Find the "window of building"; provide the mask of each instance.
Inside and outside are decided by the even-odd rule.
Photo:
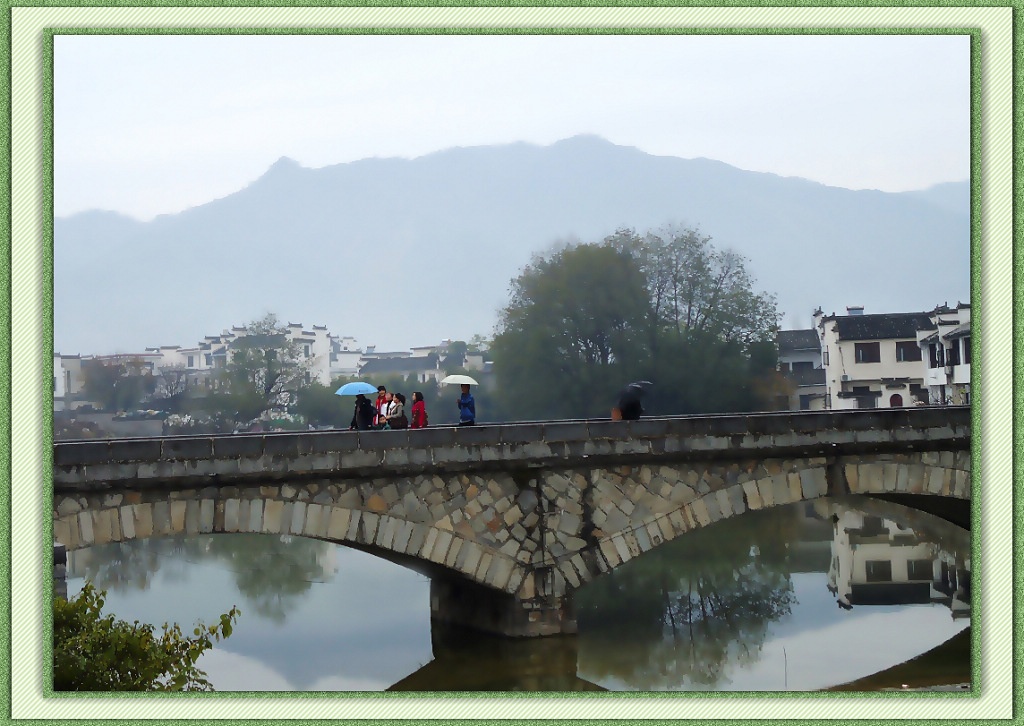
[[[810,410],[811,399],[811,395],[799,395],[799,410]]]
[[[825,368],[829,365],[829,355],[828,350],[826,350],[822,352],[822,363]]]
[[[943,347],[939,344],[933,343],[929,345],[929,356],[930,368],[936,368],[944,366],[944,358]]]
[[[204,357],[206,366],[212,366],[212,354],[205,354]]]
[[[965,364],[969,365],[971,362],[971,340],[970,336],[967,336],[962,339],[963,343],[963,360]]]
[[[892,582],[892,570],[891,561],[887,560],[873,561],[865,561],[866,578],[867,582]]]
[[[187,366],[190,367],[194,367],[194,356],[189,355],[187,359]]]
[[[813,363],[809,361],[797,361],[791,363],[791,371],[806,370],[813,370]]]
[[[948,350],[947,365],[954,366],[960,364],[960,354],[959,341],[956,341]]]
[[[855,363],[873,363],[880,362],[880,342],[868,342],[866,343],[855,343]]]
[[[930,559],[921,559],[917,560],[909,560],[907,564],[908,570],[908,580],[929,581],[933,579],[933,561]]]
[[[310,347],[307,343],[304,347],[304,352],[306,358],[310,357]]]
[[[57,388],[57,378],[55,374],[53,377],[53,391],[56,392]]]
[[[920,347],[915,341],[896,341],[896,360],[899,362],[922,361],[922,352]]]

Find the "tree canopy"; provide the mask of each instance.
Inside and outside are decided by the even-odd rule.
[[[496,401],[503,418],[578,418],[608,415],[621,389],[633,379],[653,381],[644,404],[647,413],[662,414],[766,409],[773,406],[771,385],[765,366],[766,352],[774,369],[773,341],[780,317],[773,295],[756,291],[743,257],[730,250],[719,250],[697,230],[672,228],[642,235],[625,228],[597,243],[567,245],[534,258],[511,283],[510,301],[501,314],[491,349],[497,382]]]
[[[287,329],[278,322],[276,315],[271,313],[244,326],[244,333],[230,343],[226,362],[218,378],[218,394],[213,397],[219,410],[234,414],[237,421],[251,420],[272,409],[284,409],[292,403],[298,390],[309,384],[310,359],[303,356],[303,350],[299,343],[287,338]]]

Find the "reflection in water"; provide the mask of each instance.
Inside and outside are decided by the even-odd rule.
[[[644,554],[577,592],[579,635],[524,641],[487,637],[429,623],[429,582],[420,575],[360,551],[304,538],[254,534],[206,535],[119,543],[68,553],[69,593],[75,595],[86,578],[108,591],[108,610],[121,618],[154,623],[208,621],[237,604],[243,613],[233,635],[199,661],[218,690],[679,690],[801,690],[827,687],[870,675],[925,652],[970,625],[970,535],[937,519],[885,503],[850,497],[752,512],[685,535]],[[970,681],[969,658],[960,681]]]
[[[753,512],[689,534],[643,555],[581,590],[576,600],[580,618],[579,675],[612,690],[800,690],[822,688],[862,677],[907,660],[950,638],[969,624],[969,534],[942,521],[882,502],[847,497]],[[970,662],[963,662],[962,681],[970,681]]]
[[[836,597],[838,606],[849,609],[856,605],[879,605],[940,603],[949,607],[954,618],[964,618],[970,616],[970,559],[969,542],[966,537],[961,542],[948,538],[942,546],[935,535],[912,529],[906,524],[884,516],[882,512],[867,512],[839,503],[818,507],[830,510],[834,528],[829,576],[829,589]]]

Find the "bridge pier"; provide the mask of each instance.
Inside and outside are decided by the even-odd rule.
[[[527,600],[462,579],[437,577],[431,580],[430,595],[431,617],[433,621],[517,638],[577,633],[576,615],[571,592],[560,596],[549,595]],[[538,576],[534,571],[528,577]]]

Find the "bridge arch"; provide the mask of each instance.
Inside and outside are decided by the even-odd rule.
[[[70,548],[161,534],[231,532],[285,533],[334,541],[420,561],[446,577],[432,580],[431,602],[447,600],[451,612],[467,601],[481,607],[464,608],[459,617],[470,618],[478,610],[520,610],[502,622],[499,633],[531,635],[570,631],[572,590],[671,538],[749,510],[847,493],[970,501],[970,410],[966,407],[935,408],[743,415],[614,421],[545,422],[409,431],[327,432],[68,442],[54,444],[54,539]],[[434,598],[434,583],[449,580]],[[479,590],[479,597],[468,597],[466,588]]]

